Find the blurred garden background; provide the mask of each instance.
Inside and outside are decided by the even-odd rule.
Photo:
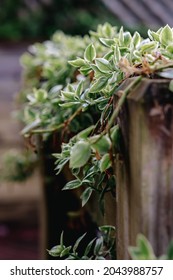
[[[22,87],[22,68],[20,62],[20,57],[28,48],[28,46],[35,42],[41,42],[49,39],[56,30],[61,30],[67,34],[74,35],[83,35],[87,34],[89,30],[96,30],[98,24],[102,24],[108,22],[119,27],[122,25],[130,31],[137,30],[145,37],[147,28],[156,29],[166,24],[173,26],[173,2],[170,0],[130,0],[65,0],[61,1],[57,0],[1,0],[0,3],[0,126],[1,176],[4,169],[4,161],[7,172],[7,176],[0,181],[0,259],[38,259],[46,257],[42,247],[42,238],[44,238],[42,223],[43,216],[42,207],[43,202],[42,197],[42,180],[37,169],[29,178],[24,181],[23,178],[14,178],[13,182],[8,178],[8,174],[15,172],[11,163],[12,157],[19,158],[19,167],[22,160],[19,155],[20,151],[27,150],[26,144],[20,133],[22,126],[20,122],[15,117],[15,112],[18,108],[17,97]],[[6,153],[12,150],[12,155],[4,159]]]

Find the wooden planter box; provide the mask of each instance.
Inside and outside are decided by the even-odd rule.
[[[138,233],[142,233],[148,238],[152,245],[157,256],[159,256],[165,253],[168,245],[173,236],[173,93],[168,88],[170,80],[160,79],[156,80],[145,79],[128,95],[127,100],[120,113],[119,120],[122,132],[122,150],[118,160],[117,160],[115,173],[117,177],[116,196],[116,216],[117,238],[117,259],[129,259],[128,247],[136,244],[136,238]],[[122,84],[121,90],[125,89],[130,83],[131,78]]]

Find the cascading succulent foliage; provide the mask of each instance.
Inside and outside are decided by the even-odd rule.
[[[129,31],[124,31],[122,27],[118,32],[117,28],[107,24],[98,26],[97,32],[90,32],[90,36],[85,36],[84,38],[67,36],[60,32],[55,33],[51,41],[35,45],[30,47],[30,54],[25,54],[22,58],[22,62],[25,67],[25,80],[28,87],[25,91],[27,102],[24,106],[24,118],[26,125],[23,130],[23,134],[32,134],[41,133],[45,136],[58,131],[71,135],[71,133],[76,135],[66,143],[62,143],[62,149],[61,153],[55,154],[57,174],[59,173],[68,162],[73,174],[77,178],[65,185],[64,189],[73,189],[81,186],[85,187],[82,197],[82,205],[86,203],[94,190],[100,193],[100,201],[104,193],[112,189],[112,185],[115,185],[115,181],[111,171],[116,151],[118,150],[119,128],[114,119],[118,115],[119,107],[117,113],[112,111],[113,96],[122,82],[129,77],[139,76],[139,82],[142,75],[151,78],[157,75],[164,77],[169,77],[173,74],[169,68],[173,66],[173,31],[168,25],[160,29],[156,32],[149,30],[148,33],[149,38],[143,39],[137,31],[132,36]],[[31,90],[34,85],[35,89]]]
[[[36,44],[30,48],[30,54],[23,55],[22,62],[25,67],[25,80],[28,87],[23,93],[27,101],[24,105],[23,118],[26,125],[23,131],[24,135],[42,134],[45,139],[51,134],[57,132],[62,136],[61,152],[54,154],[57,174],[61,172],[64,166],[68,164],[75,178],[64,186],[64,190],[83,187],[82,200],[82,205],[85,205],[94,191],[98,193],[100,206],[104,212],[103,197],[106,192],[110,191],[115,195],[115,176],[112,170],[119,147],[120,131],[117,120],[118,115],[122,105],[131,89],[137,85],[143,77],[152,78],[158,77],[173,78],[173,38],[173,30],[167,25],[156,32],[149,30],[147,39],[143,39],[137,31],[132,35],[122,27],[119,31],[108,23],[98,26],[97,32],[90,32],[90,35],[83,38],[67,36],[60,32],[54,35],[52,41],[48,41],[42,44]],[[129,77],[136,77],[127,89],[121,93],[118,103],[113,111],[113,98],[122,82]]]

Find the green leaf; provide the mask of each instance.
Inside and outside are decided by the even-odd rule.
[[[120,142],[119,144],[120,140],[120,129],[119,125],[117,125],[111,128],[111,135],[112,143],[116,149],[118,149]]]
[[[86,235],[86,233],[85,233],[80,237],[78,238],[73,247],[73,252],[75,253],[79,245],[82,240],[82,238],[83,240]]]
[[[89,187],[85,189],[85,190],[80,197],[82,201],[82,207],[87,203],[93,191],[93,189]]]
[[[109,47],[110,47],[115,44],[115,43],[114,39],[113,39],[99,38],[100,41],[104,46]]]
[[[94,253],[96,256],[100,254],[101,254],[101,253],[103,246],[103,237],[102,236],[96,240],[96,243],[94,249]]]
[[[106,154],[102,157],[102,158],[99,163],[100,171],[103,172],[112,166],[111,165],[110,155],[108,153]]]
[[[106,135],[105,135],[100,138],[100,135],[97,135],[90,137],[90,141],[92,148],[93,148],[100,154],[104,154],[108,152],[110,150],[111,146],[111,142],[108,136]]]
[[[160,41],[159,36],[160,35],[156,32],[152,31],[149,29],[148,31],[148,35],[151,40],[154,40],[158,42]]]
[[[158,45],[158,43],[154,41],[155,42],[149,42],[144,44],[140,46],[140,50],[142,51],[142,53],[146,52],[145,53],[155,49]]]
[[[95,48],[93,44],[90,44],[86,49],[84,53],[84,59],[89,62],[92,62],[96,57],[96,52]]]
[[[173,239],[169,245],[167,255],[167,259],[169,260],[173,260]]]
[[[77,96],[80,96],[82,94],[83,90],[83,81],[81,81],[78,85],[76,91]]]
[[[144,235],[140,234],[138,234],[137,239],[137,247],[131,247],[130,246],[129,251],[133,259],[144,260],[152,260],[156,259],[152,248],[151,245]]]
[[[60,256],[62,251],[65,249],[65,246],[57,245],[52,248],[50,249],[52,250],[48,250],[48,252],[51,256],[55,257],[59,257]]]
[[[166,48],[166,50],[172,54],[173,54],[173,43],[169,44]]]
[[[62,248],[64,245],[64,232],[62,230],[60,238],[60,244]]]
[[[92,126],[88,127],[80,132],[80,133],[77,134],[77,138],[79,139],[84,138],[82,139],[86,139],[93,130],[95,127],[94,125],[90,125]]]
[[[128,47],[130,45],[132,38],[132,37],[130,33],[131,32],[124,32],[124,46]]]
[[[84,255],[87,256],[89,254],[91,250],[93,245],[94,245],[96,238],[94,238],[94,239],[90,241],[85,250]]]
[[[137,48],[139,45],[141,41],[141,37],[139,33],[137,32],[135,32],[132,38],[132,41],[134,48]]]
[[[41,120],[40,119],[36,119],[36,120],[31,123],[30,123],[26,126],[24,128],[21,132],[22,135],[24,135],[36,128],[41,124]]]
[[[84,75],[85,76],[86,76],[91,72],[92,68],[90,66],[86,65],[87,66],[82,66],[80,69],[80,73]]]
[[[109,78],[110,77],[101,77],[97,80],[96,81],[96,82],[92,84],[92,86],[90,88],[90,92],[93,93],[100,92],[105,86],[106,85]]]
[[[69,182],[64,186],[62,190],[69,190],[78,188],[82,185],[82,181],[78,180],[80,179],[76,179],[74,180],[73,180]]]
[[[110,61],[105,60],[107,59],[101,58],[97,58],[96,60],[95,58],[95,63],[99,70],[103,73],[109,73],[111,70],[111,66],[109,62]]]
[[[169,84],[169,90],[173,92],[173,80],[171,80]]]
[[[86,66],[87,65],[84,59],[80,58],[76,58],[78,59],[68,61],[69,64],[75,67],[79,67],[77,68],[84,66]]]
[[[70,101],[74,100],[74,96],[75,96],[74,92],[61,91],[62,99],[65,100],[70,100]]]
[[[165,46],[166,46],[172,43],[173,41],[173,32],[169,25],[166,25],[162,30],[160,34],[160,42]]]
[[[58,164],[57,162],[54,164],[57,164],[57,166],[56,165],[55,170],[57,170],[56,175],[58,175],[62,170],[69,160],[69,157],[65,158],[64,158],[60,160],[58,160]]]
[[[115,46],[114,51],[114,56],[115,64],[119,62],[121,58],[121,55],[120,50],[118,46]]]
[[[69,255],[70,249],[71,251],[72,246],[70,246],[66,247],[61,253],[60,256],[61,258],[65,256]]]
[[[37,89],[39,90],[34,89],[34,94],[35,98],[37,101],[38,102],[44,102],[47,98],[48,94],[47,94],[46,90],[42,89]]]
[[[81,140],[80,140],[72,147],[70,157],[70,168],[79,168],[85,165],[86,163],[89,159],[91,155],[91,150],[90,145],[87,141]]]
[[[123,25],[120,29],[119,34],[119,42],[120,46],[123,46],[124,44],[124,34]]]

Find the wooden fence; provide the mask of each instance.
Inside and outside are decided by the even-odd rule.
[[[129,259],[128,247],[136,244],[136,238],[138,233],[142,233],[148,238],[152,245],[157,256],[165,253],[169,242],[173,236],[173,92],[169,91],[169,80],[154,80],[144,79],[129,95],[125,104],[122,109],[119,118],[120,125],[122,130],[122,152],[116,163],[116,168],[115,172],[117,177],[116,215],[117,237],[117,259]],[[126,88],[131,81],[127,80],[121,87],[122,90]]]

